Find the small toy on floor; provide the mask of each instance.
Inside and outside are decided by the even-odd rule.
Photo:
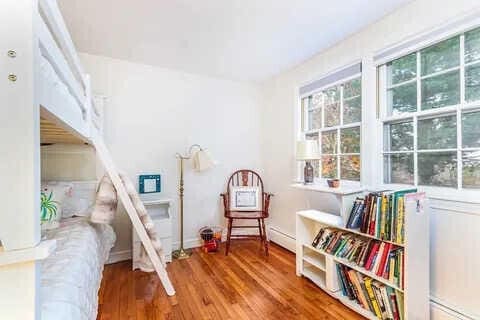
[[[218,250],[221,240],[222,232],[222,228],[217,226],[215,227],[204,227],[199,230],[200,236],[204,243],[202,247],[205,252],[207,253],[211,252],[215,252]]]

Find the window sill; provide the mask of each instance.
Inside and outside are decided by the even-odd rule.
[[[348,185],[342,186],[343,180],[340,187],[336,188],[329,188],[326,184],[317,182],[312,184],[297,183],[291,184],[291,187],[304,190],[311,191],[319,192],[328,193],[339,195],[348,195],[363,192],[365,189],[359,185],[357,186],[352,186]]]

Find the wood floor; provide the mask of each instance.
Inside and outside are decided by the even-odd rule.
[[[131,270],[131,262],[123,262],[106,266],[99,296],[99,310],[98,319],[104,320],[159,319],[334,319],[364,319],[325,293],[308,280],[295,276],[295,255],[272,243],[268,260],[261,253],[258,241],[232,241],[231,252],[227,258],[222,252],[207,255],[197,248],[190,259],[174,261],[168,265],[168,271],[177,293],[174,297],[167,297],[156,275]]]

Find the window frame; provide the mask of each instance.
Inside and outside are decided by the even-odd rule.
[[[336,176],[341,180],[348,184],[361,185],[364,174],[363,172],[362,158],[364,107],[364,89],[362,71],[352,75],[305,93],[299,96],[300,114],[300,124],[299,137],[306,140],[308,135],[317,135],[321,159],[317,160],[319,168],[318,173],[314,178],[314,183],[321,183],[330,178],[322,176],[322,158],[325,156],[334,156],[336,159]],[[340,87],[339,100],[339,125],[325,127],[325,109],[323,105],[320,107],[322,111],[321,118],[321,128],[308,130],[309,124],[308,116],[309,106],[304,104],[304,99],[308,98],[315,94],[336,86]],[[360,94],[346,99],[351,100],[360,97],[360,109],[361,121],[343,124],[344,102],[344,91],[343,84],[356,79],[360,79],[361,85]],[[342,153],[341,148],[341,129],[358,128],[360,132],[359,141],[359,147],[360,149],[358,153]],[[341,178],[341,160],[342,156],[358,156],[360,160],[359,180],[349,180]],[[323,153],[322,142],[322,137],[324,132],[330,132],[335,131],[337,135],[336,153]],[[312,102],[310,97],[309,102]]]
[[[480,147],[474,148],[464,148],[462,142],[462,114],[480,111],[480,100],[467,102],[465,95],[465,74],[466,68],[472,65],[480,65],[480,60],[465,63],[465,33],[466,33],[479,27],[475,26],[434,41],[430,41],[428,45],[415,48],[396,57],[389,59],[377,65],[377,118],[378,122],[377,131],[379,151],[377,160],[380,165],[379,176],[381,186],[389,188],[402,187],[413,185],[437,194],[445,195],[454,190],[465,193],[478,192],[480,188],[463,188],[463,162],[462,153],[468,151],[479,151]],[[457,178],[457,187],[426,185],[419,184],[418,155],[431,152],[456,152]],[[422,110],[422,80],[451,72],[458,70],[460,78],[459,90],[460,100],[458,104],[449,106]],[[443,116],[455,116],[457,137],[456,148],[432,149],[418,150],[418,124],[421,120]],[[457,36],[459,37],[459,65],[451,68],[423,76],[421,72],[421,50]],[[391,183],[385,182],[385,171],[384,156],[394,154],[413,154],[414,176],[413,184]],[[408,83],[416,83],[416,99],[417,105],[416,111],[394,115],[388,115],[388,90]],[[397,151],[385,150],[385,129],[386,125],[410,121],[413,125],[413,149],[408,151]],[[416,77],[393,85],[388,84],[388,62],[404,57],[412,53],[416,53]]]

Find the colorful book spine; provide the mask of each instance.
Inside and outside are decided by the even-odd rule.
[[[366,280],[365,278],[365,284],[369,298],[373,306],[373,311],[376,316],[381,319],[381,313],[380,308],[376,299],[375,296],[372,286],[372,280],[371,278],[367,278]]]
[[[389,258],[391,248],[391,244],[389,243],[385,243],[384,249],[381,256],[378,268],[375,273],[379,276],[383,276],[385,269],[388,256]]]
[[[342,294],[357,303],[363,308],[372,312],[378,318],[384,320],[401,320],[404,318],[403,299],[402,293],[384,284],[347,267],[343,265],[337,264],[337,273],[339,278],[339,282],[342,289]]]

